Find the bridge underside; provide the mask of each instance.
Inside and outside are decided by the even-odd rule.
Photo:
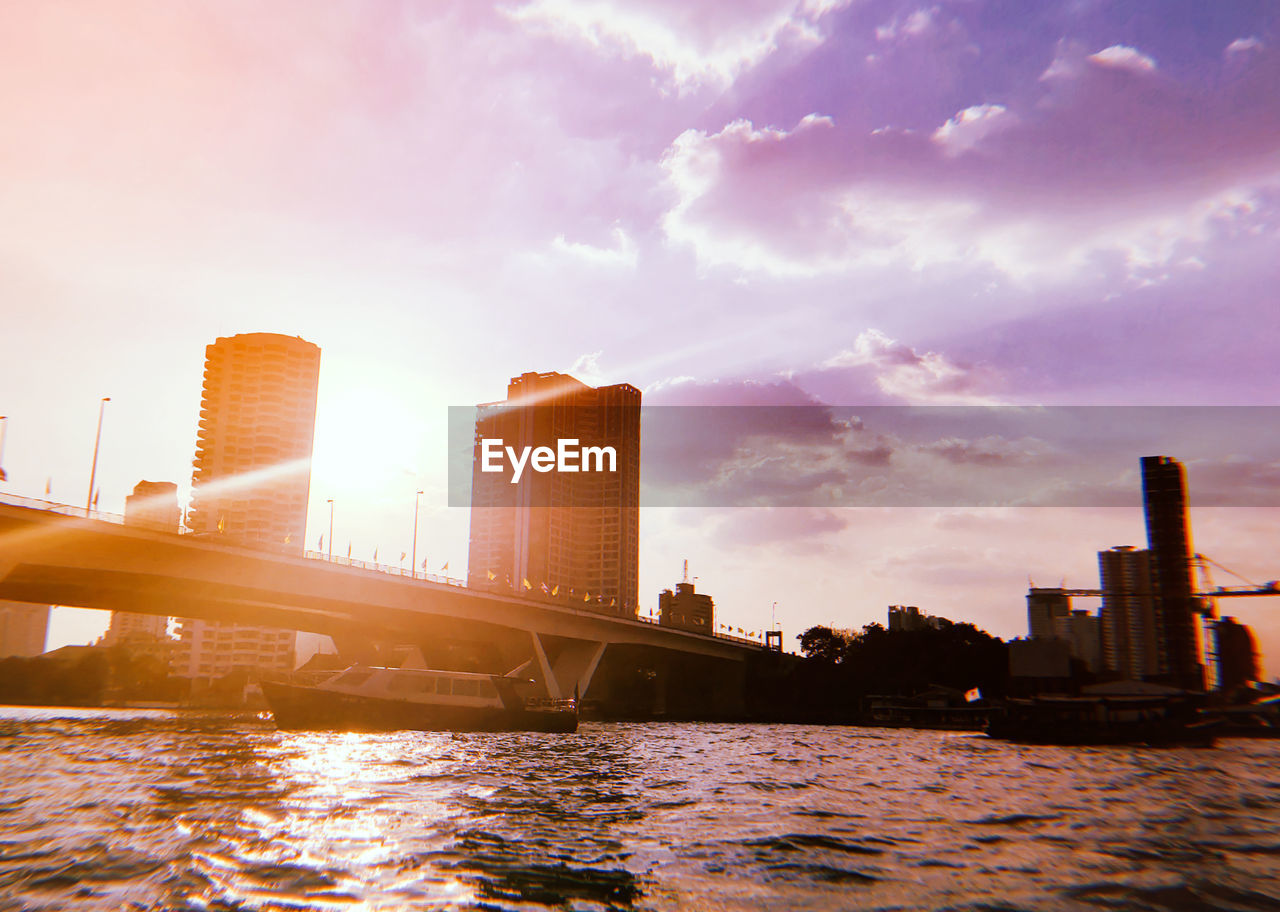
[[[0,505],[0,598],[5,599],[293,629],[330,635],[346,657],[368,661],[388,655],[390,645],[416,645],[429,666],[502,673],[519,668],[551,697],[577,696],[609,715],[733,718],[742,715],[745,659],[753,650],[732,643],[611,616],[299,558],[249,551],[177,536]]]

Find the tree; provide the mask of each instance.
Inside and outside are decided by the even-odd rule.
[[[845,634],[824,626],[814,626],[798,635],[802,652],[806,657],[834,664],[842,662],[848,653],[849,642]]]

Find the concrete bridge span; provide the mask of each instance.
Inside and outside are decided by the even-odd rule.
[[[69,514],[72,508],[42,508],[0,501],[0,599],[273,626],[326,634],[351,648],[402,641],[419,645],[430,662],[449,650],[466,652],[487,671],[505,671],[521,665],[553,696],[606,697],[610,678],[619,689],[634,686],[633,677],[650,678],[660,712],[668,702],[673,685],[698,691],[684,696],[701,702],[694,715],[729,718],[741,715],[746,661],[762,647],[567,605],[232,545],[211,537],[182,535]]]

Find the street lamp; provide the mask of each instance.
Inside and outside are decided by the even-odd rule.
[[[333,499],[327,499],[327,503],[329,504],[330,512],[328,551],[327,559],[331,562],[332,558],[333,526],[333,519],[334,503]]]
[[[0,415],[0,481],[7,481],[7,475],[3,467],[3,458],[5,438],[7,429],[7,416]]]
[[[416,579],[416,569],[417,565],[416,558],[416,551],[418,532],[420,498],[424,491],[421,490],[417,490],[415,496],[415,507],[411,567],[411,576]]]
[[[105,404],[110,401],[110,397],[103,397],[100,402],[100,409],[95,440],[88,494],[85,511],[88,518],[93,501],[96,476],[96,469],[98,460],[100,440]]]

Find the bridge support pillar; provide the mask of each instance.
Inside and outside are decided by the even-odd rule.
[[[605,642],[566,639],[556,643],[548,650],[549,642],[536,632],[530,632],[536,661],[549,696],[557,700],[575,696],[580,699],[585,698],[592,679],[607,646]]]

